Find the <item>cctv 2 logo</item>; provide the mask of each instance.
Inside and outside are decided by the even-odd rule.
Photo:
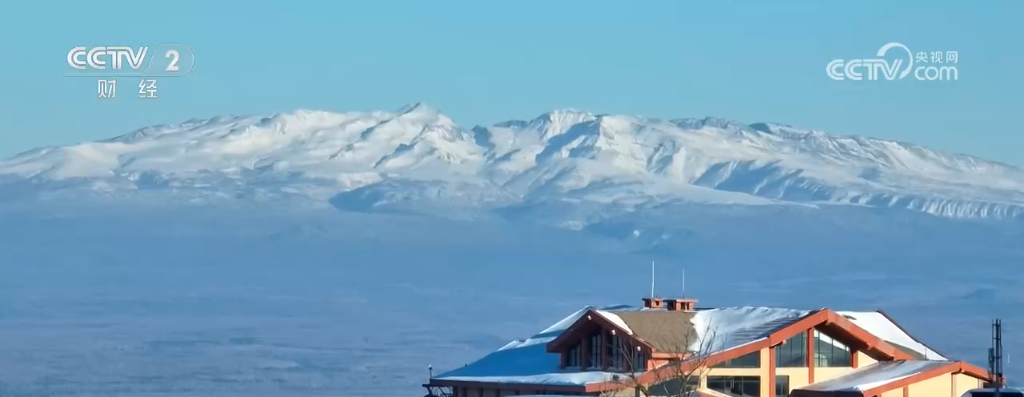
[[[166,44],[156,47],[156,51],[150,51],[150,47],[145,46],[134,48],[127,46],[101,46],[89,48],[82,46],[73,47],[67,54],[67,64],[76,71],[65,74],[71,76],[77,75],[96,76],[100,75],[111,76],[123,75],[130,76],[168,76],[183,75],[191,71],[194,61],[194,55],[188,46],[177,44]],[[162,58],[156,57],[160,53]],[[148,64],[148,68],[142,68]]]

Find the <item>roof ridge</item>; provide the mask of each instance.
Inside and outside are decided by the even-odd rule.
[[[937,350],[921,341],[908,331],[901,325],[897,322],[882,309],[873,310],[881,315],[895,326],[912,340],[917,343],[925,347],[925,349],[935,353],[945,358],[949,358],[947,355]],[[927,357],[927,350],[925,354]]]

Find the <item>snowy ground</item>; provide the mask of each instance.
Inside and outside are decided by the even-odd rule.
[[[883,309],[942,354],[983,364],[993,315],[1004,318],[1008,375],[1021,379],[1024,369],[1016,360],[1024,355],[1024,322],[1021,262],[1024,257],[1024,226],[1018,222],[984,223],[946,220],[921,215],[850,208],[788,208],[688,207],[650,218],[617,218],[577,232],[498,222],[467,223],[385,215],[347,214],[330,210],[297,212],[268,209],[56,206],[0,205],[0,396],[161,396],[165,395],[254,396],[420,396],[430,363],[436,372],[460,366],[514,339],[528,336],[587,304],[637,303],[649,290],[649,262],[658,260],[660,291],[667,295],[679,290],[679,270],[686,265],[688,294],[698,297],[704,306],[756,305],[857,310]]]

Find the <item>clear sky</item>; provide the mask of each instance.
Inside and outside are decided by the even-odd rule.
[[[126,1],[18,1],[6,6],[0,17],[0,41],[5,51],[0,64],[0,158],[35,147],[107,138],[144,126],[223,114],[261,114],[305,108],[327,110],[392,110],[412,102],[427,102],[468,127],[514,118],[527,119],[556,108],[570,107],[601,113],[639,114],[657,117],[722,117],[747,122],[774,121],[836,133],[884,137],[1024,165],[1024,30],[1022,1],[750,1],[746,2],[661,0],[373,1],[176,1],[170,2]],[[197,56],[194,70],[188,76],[160,79],[157,100],[138,99],[137,80],[123,82],[114,101],[96,99],[96,79],[64,77],[67,51],[75,46],[129,45],[153,47],[164,42],[189,44]],[[872,58],[882,45],[896,40],[914,51],[958,51],[959,81],[832,81],[825,75],[826,65],[832,59]]]

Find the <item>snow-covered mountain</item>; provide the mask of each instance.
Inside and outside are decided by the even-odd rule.
[[[772,123],[745,124],[716,118],[666,120],[624,115],[598,115],[576,110],[556,110],[531,120],[512,120],[485,127],[465,128],[427,104],[414,104],[393,112],[360,112],[338,113],[302,110],[265,116],[226,116],[148,127],[104,141],[35,149],[0,162],[0,201],[87,191],[104,195],[132,195],[153,190],[191,197],[298,197],[363,211],[419,209],[430,211],[492,210],[510,212],[540,208],[550,212],[566,207],[587,208],[603,213],[689,202],[765,205],[813,205],[836,204],[909,209],[946,217],[1011,218],[1024,214],[1024,170],[1008,165],[898,142],[852,136],[838,136]]]

